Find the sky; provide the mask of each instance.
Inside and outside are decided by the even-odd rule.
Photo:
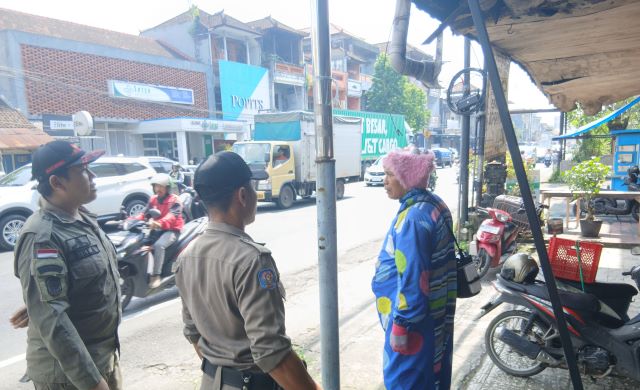
[[[189,9],[190,5],[196,5],[205,12],[214,13],[224,9],[226,14],[245,22],[256,20],[270,15],[275,19],[294,28],[310,27],[311,21],[311,8],[314,0],[110,0],[0,0],[0,7],[29,13],[137,35],[141,31],[155,26]],[[395,0],[329,0],[330,21],[370,43],[378,43],[390,40],[392,22],[395,8]],[[508,99],[515,107],[533,109],[550,108],[547,98],[536,88],[524,71],[512,64],[510,74]],[[444,37],[443,58],[445,62],[439,79],[442,86],[446,87],[454,74],[463,68],[463,37],[455,36],[447,29]],[[420,45],[437,27],[439,22],[412,6],[408,42],[430,54],[435,55],[435,42],[427,46]],[[471,66],[481,67],[482,55],[479,45],[472,43]]]

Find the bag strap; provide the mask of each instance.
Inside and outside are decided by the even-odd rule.
[[[464,254],[464,252],[461,248],[452,229],[447,223],[445,220],[445,225],[447,229],[450,233],[454,241],[456,247],[461,258],[463,258]],[[435,202],[431,197],[431,196],[430,192],[428,196],[430,198],[428,199],[417,201],[420,202],[429,203],[431,204],[438,209],[440,209],[440,205]]]

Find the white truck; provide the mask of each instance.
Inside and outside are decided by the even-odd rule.
[[[256,115],[253,141],[236,142],[233,146],[233,151],[239,154],[250,166],[265,169],[269,175],[269,179],[258,182],[257,186],[258,200],[266,202],[276,202],[280,208],[287,208],[292,206],[297,196],[304,198],[311,196],[316,189],[316,137],[313,113],[296,111],[291,112]],[[333,135],[334,157],[336,164],[336,193],[338,200],[344,197],[345,182],[359,179],[361,166],[362,119],[333,116]]]

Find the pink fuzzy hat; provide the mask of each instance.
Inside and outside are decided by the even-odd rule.
[[[434,162],[435,158],[434,154],[430,150],[422,154],[416,154],[411,152],[399,151],[392,151],[383,159],[383,167],[393,173],[403,187],[407,190],[416,188],[423,189],[427,187],[430,176],[435,168]]]

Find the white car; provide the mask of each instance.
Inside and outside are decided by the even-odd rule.
[[[366,186],[379,185],[383,185],[384,177],[384,169],[382,163],[383,157],[379,157],[372,165],[366,168],[364,176],[364,179]]]
[[[152,194],[152,187],[149,180],[157,173],[146,160],[138,158],[116,157],[101,157],[89,166],[96,175],[94,182],[98,191],[97,199],[85,206],[92,212],[96,213],[101,221],[107,220],[119,216],[122,206],[128,215],[136,215],[143,210]],[[31,165],[29,164],[15,170],[0,179],[0,249],[12,250],[17,241],[20,232],[27,218],[37,209],[40,196],[36,189],[36,181],[31,180]]]

